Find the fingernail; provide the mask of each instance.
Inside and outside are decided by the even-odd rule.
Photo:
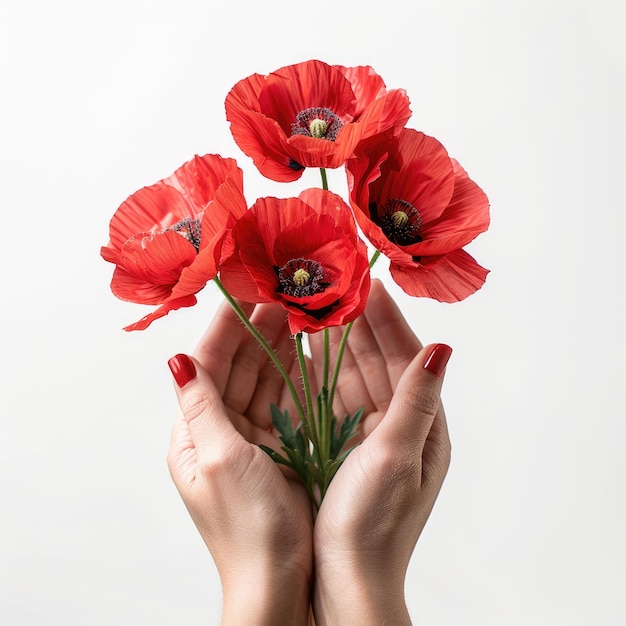
[[[427,358],[423,368],[425,369],[437,377],[441,377],[452,353],[452,348],[445,344],[436,344]]]
[[[168,365],[179,388],[183,388],[188,383],[196,377],[196,372],[195,367],[190,357],[185,354],[178,354],[168,360]]]

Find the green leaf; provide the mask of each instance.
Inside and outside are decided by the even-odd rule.
[[[342,452],[340,456],[336,459],[341,463],[343,463],[349,454],[356,448],[361,444],[357,444],[353,446]]]
[[[315,463],[312,459],[307,459],[305,462],[305,466],[307,474],[310,478],[313,483],[317,483],[319,486],[323,481],[323,477],[319,467]]]
[[[307,457],[309,453],[308,447],[307,440],[304,435],[302,425],[303,424],[299,424],[295,432],[295,448],[299,453],[303,459]]]
[[[331,446],[331,457],[336,458],[338,457],[347,441],[357,434],[357,429],[364,412],[364,407],[359,408],[352,417],[347,414],[338,432],[337,433],[336,420],[333,415]]]
[[[259,448],[269,455],[271,459],[277,463],[282,464],[295,469],[290,461],[290,460],[284,458],[277,452],[271,448],[262,444],[259,444]]]
[[[334,459],[329,459],[326,463],[324,469],[324,476],[326,487],[329,485],[332,479],[342,463],[342,460]]]
[[[291,448],[295,448],[295,440],[294,433],[290,417],[288,411],[282,411],[279,407],[274,404],[270,404],[270,410],[273,425],[280,434],[283,442]]]

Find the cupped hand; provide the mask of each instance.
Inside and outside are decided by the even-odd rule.
[[[315,616],[317,625],[377,623],[411,624],[404,600],[404,580],[411,555],[431,511],[448,468],[450,457],[450,443],[440,395],[443,371],[452,350],[441,343],[423,348],[380,281],[374,281],[365,313],[353,325],[342,365],[334,408],[337,416],[354,413],[362,405],[365,410],[361,426],[360,445],[349,455],[333,479],[319,510],[314,527],[315,593]],[[311,341],[314,365],[321,360],[321,338],[313,336]],[[331,345],[336,346],[342,332],[335,328],[331,334]]]
[[[296,478],[286,474],[258,446],[259,442],[278,450],[278,441],[271,431],[270,402],[293,412],[293,403],[282,378],[256,341],[244,327],[230,307],[224,304],[191,358],[180,354],[170,360],[181,410],[175,421],[168,456],[168,464],[174,481],[199,531],[214,559],[223,585],[224,603],[222,623],[246,623],[254,614],[255,624],[306,623],[312,574],[312,535],[311,504],[304,488]],[[275,305],[258,305],[250,319],[271,344],[288,370],[294,365],[288,328],[283,310]]]

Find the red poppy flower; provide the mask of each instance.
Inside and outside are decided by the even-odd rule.
[[[449,157],[444,147],[435,139],[412,129],[403,129],[398,138],[381,137],[379,141],[370,140],[358,147],[356,157],[346,163],[351,202],[357,221],[374,246],[391,259],[390,271],[394,280],[410,295],[430,297],[443,302],[461,301],[481,287],[489,273],[461,248],[489,227],[489,203],[487,197],[457,162]]]
[[[391,128],[401,129],[410,117],[409,100],[404,90],[387,90],[381,77],[370,67],[348,68],[328,65],[320,61],[312,60],[282,68],[266,76],[255,74],[237,83],[228,94],[225,104],[226,112],[234,139],[244,153],[251,157],[262,175],[275,181],[286,182],[298,179],[305,167],[336,168],[342,166],[361,140]]]
[[[330,326],[347,324],[362,313],[369,293],[370,279],[366,245],[357,235],[355,222],[350,209],[340,197],[330,192],[319,189],[308,189],[297,198],[280,199],[271,197],[259,199],[233,228],[228,237],[233,246],[234,254],[222,263],[220,277],[225,287],[233,296],[248,302],[279,302],[289,313],[288,317],[291,333],[314,332]]]
[[[233,159],[224,159],[217,155],[206,155],[189,160],[171,176],[149,187],[142,188],[121,204],[110,222],[110,243],[101,249],[101,257],[116,265],[111,284],[112,292],[121,299],[137,303],[162,305],[156,310],[124,330],[141,330],[147,328],[151,322],[172,310],[196,304],[195,294],[216,274],[225,233],[247,209],[243,193],[242,173]]]

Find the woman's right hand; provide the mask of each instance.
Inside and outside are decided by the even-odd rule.
[[[312,509],[305,488],[295,477],[282,472],[280,467],[258,447],[259,442],[278,449],[278,440],[272,431],[269,410],[270,402],[293,412],[293,405],[280,374],[226,303],[221,308],[195,353],[195,358],[180,354],[170,360],[181,410],[174,424],[168,462],[173,479],[190,514],[214,559],[221,579],[224,598],[222,624],[292,625],[307,624],[312,576]],[[288,368],[295,363],[284,310],[275,305],[258,305],[250,318],[270,342]]]

